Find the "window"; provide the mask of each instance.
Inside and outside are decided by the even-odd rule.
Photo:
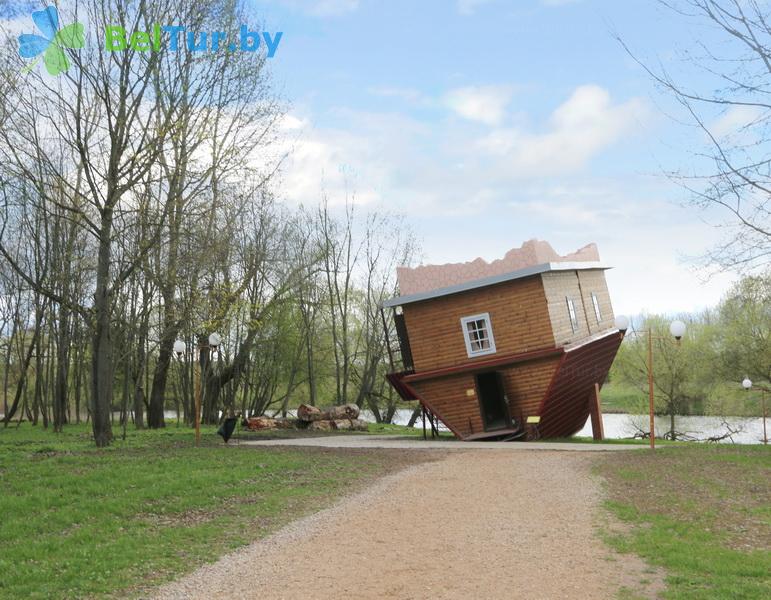
[[[578,329],[578,323],[577,316],[573,299],[569,297],[566,297],[567,306],[572,330],[575,333]]]
[[[488,312],[476,315],[462,318],[461,323],[468,356],[471,357],[495,353],[496,351],[490,320]]]
[[[593,305],[596,318],[598,324],[600,324],[602,319],[601,314],[599,303],[596,294],[592,291],[591,296]]]

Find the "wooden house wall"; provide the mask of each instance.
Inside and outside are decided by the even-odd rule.
[[[476,395],[474,374],[465,373],[436,379],[416,382],[412,384],[414,388],[447,426],[454,430],[462,437],[484,431],[479,403]],[[466,390],[472,390],[472,394],[468,395]]]
[[[443,422],[463,437],[484,431],[479,401],[476,391],[474,373],[464,373],[435,379],[414,382],[412,385],[434,410]],[[509,399],[511,416],[515,421],[524,420],[529,416],[538,414],[539,409],[560,360],[558,356],[496,369],[503,375],[505,393]]]
[[[580,340],[598,332],[612,328],[614,319],[604,272],[600,270],[587,270],[583,271],[566,271],[545,273],[541,275],[554,335],[553,342],[555,346],[560,347]],[[567,302],[568,297],[573,299],[577,320],[577,326],[575,332],[571,324]],[[592,291],[597,295],[602,319],[598,325],[591,297]]]
[[[583,301],[586,307],[589,320],[589,327],[592,334],[614,328],[614,324],[615,318],[605,276],[605,271],[601,270],[587,270],[583,271],[577,271],[583,294]],[[601,318],[599,324],[597,321],[591,296],[592,292],[596,294],[600,310],[600,314]]]
[[[495,356],[501,356],[553,347],[554,339],[541,277],[535,276],[405,305],[403,310],[409,336],[414,366],[416,372],[487,360]],[[485,312],[489,313],[497,353],[472,358],[468,358],[460,318]]]
[[[551,382],[561,357],[553,357],[501,369],[504,379],[505,390],[510,402],[512,417],[516,420],[526,420],[528,416],[538,415],[541,404]]]

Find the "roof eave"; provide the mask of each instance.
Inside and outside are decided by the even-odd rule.
[[[536,275],[552,272],[582,270],[606,270],[613,268],[597,261],[575,261],[573,262],[554,262],[535,265],[506,273],[461,283],[455,285],[419,293],[396,297],[385,301],[382,306],[386,308],[427,300],[463,292]]]

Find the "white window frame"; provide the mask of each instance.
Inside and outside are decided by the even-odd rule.
[[[496,352],[496,347],[489,313],[482,313],[474,315],[468,316],[460,318],[462,332],[468,357],[474,357],[492,354]],[[489,342],[489,347],[475,351],[472,347],[472,342],[467,325],[469,322],[483,320],[485,320],[487,335]]]
[[[566,301],[568,312],[568,314],[573,334],[579,330],[578,316],[575,308],[575,304],[573,298],[569,296],[566,296]]]
[[[598,298],[595,292],[591,292],[591,296],[595,314],[598,326],[602,320],[601,311]]]

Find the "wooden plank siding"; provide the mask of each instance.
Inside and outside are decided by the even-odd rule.
[[[484,431],[479,403],[476,395],[474,375],[470,373],[465,373],[432,380],[415,382],[410,385],[430,404],[435,413],[443,423],[456,432],[461,439],[469,435]],[[466,395],[466,390],[474,390],[474,394],[470,396]]]
[[[578,275],[583,295],[583,301],[588,315],[590,332],[593,334],[615,328],[614,325],[615,318],[605,276],[605,272],[601,270],[586,270],[582,271],[578,271]],[[591,295],[593,292],[597,296],[600,312],[601,320],[597,322]]]
[[[604,273],[601,269],[578,271],[552,272],[542,274],[543,285],[554,335],[553,344],[558,347],[575,342],[588,336],[613,327],[614,317]],[[572,327],[566,300],[568,297],[573,299],[576,311],[577,325],[575,332]],[[591,297],[592,292],[596,294],[599,302],[601,317],[600,323],[597,322]]]
[[[398,374],[399,382],[391,382],[403,397],[409,396],[409,389],[461,439],[484,432],[484,426],[474,375],[488,371],[500,371],[512,418],[518,426],[530,416],[541,416],[540,431],[543,437],[571,436],[582,428],[589,414],[589,399],[595,383],[603,383],[621,341],[620,333],[611,333],[614,317],[603,269],[551,272],[406,304],[402,308],[414,369]],[[488,312],[496,353],[468,357],[461,318]],[[573,331],[565,297],[572,297],[579,326]],[[598,323],[591,294],[597,295],[601,316]],[[578,344],[587,342],[575,349],[563,349],[570,344]]]
[[[414,368],[417,372],[481,361],[500,355],[513,354],[553,347],[553,337],[545,295],[540,275],[511,281],[450,295],[404,305],[403,310],[409,336]],[[470,358],[467,354],[460,318],[485,312],[489,313],[496,349],[496,354]]]
[[[509,399],[511,416],[519,425],[529,416],[538,414],[539,408],[562,355],[556,355],[506,367],[447,375],[429,380],[420,380],[410,381],[410,385],[427,401],[443,423],[459,433],[459,437],[463,438],[484,431],[479,400],[476,392],[475,377],[476,373],[493,370],[502,373],[505,393]]]
[[[534,361],[532,363],[519,365],[501,371],[504,377],[506,392],[510,402],[512,416],[516,419],[524,421],[530,416],[539,415],[540,406],[551,382],[562,357],[553,357]]]
[[[622,340],[622,335],[616,331],[569,351],[565,355],[558,368],[548,393],[544,398],[540,410],[541,422],[539,428],[542,437],[547,438],[572,436],[582,428],[588,418],[590,407],[589,402],[594,390],[594,383],[603,384]]]

